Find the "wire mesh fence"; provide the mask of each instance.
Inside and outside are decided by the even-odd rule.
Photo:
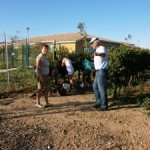
[[[6,53],[5,46],[1,47],[0,48],[0,69],[6,69],[6,64],[8,63],[9,68],[24,68],[29,67],[34,65],[35,63],[36,56],[37,56],[39,52],[40,54],[40,49],[36,46],[31,46],[27,44],[19,45],[10,44],[7,48],[8,52],[8,61],[6,58]],[[9,62],[6,62],[7,61]]]
[[[5,43],[2,45],[0,45],[0,70],[2,69],[6,69],[7,67],[7,63],[9,68],[24,68],[33,67],[35,65],[35,61],[37,56],[41,51],[41,44],[30,45],[27,43],[23,44],[13,43],[9,43],[7,46],[7,50],[6,52],[6,47]],[[55,52],[56,52],[54,48],[52,46],[49,51],[48,56],[47,56],[50,61],[52,61],[54,60]],[[57,55],[59,55],[59,50]]]

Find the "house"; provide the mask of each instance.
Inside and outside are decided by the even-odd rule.
[[[73,33],[59,34],[49,35],[43,36],[33,37],[29,39],[29,44],[31,45],[35,45],[39,43],[45,43],[49,45],[52,51],[54,48],[55,47],[59,50],[63,48],[64,49],[65,49],[69,52],[76,52],[74,53],[84,52],[88,51],[88,52],[92,51],[92,48],[88,43],[93,36],[94,38],[94,35],[86,35],[86,37],[82,34],[79,32],[75,32],[77,33]],[[119,42],[118,42],[103,38],[99,37],[98,37],[101,41],[102,45],[108,48],[108,47],[113,46],[117,47],[125,43]],[[23,44],[27,42],[26,40],[18,40],[17,43]]]

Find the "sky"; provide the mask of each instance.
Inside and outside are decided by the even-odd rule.
[[[12,37],[16,35],[21,39],[24,39],[28,37],[32,37],[48,35],[67,33],[75,32],[79,32],[78,25],[81,22],[85,24],[86,33],[108,39],[120,42],[126,42],[126,39],[130,33],[131,37],[127,42],[132,43],[143,48],[150,48],[150,11],[150,0],[88,0],[0,0],[0,41],[4,41],[4,33],[6,33],[8,41]],[[26,27],[30,28],[28,33]]]

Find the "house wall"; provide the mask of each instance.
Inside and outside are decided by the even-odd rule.
[[[85,45],[83,40],[79,41],[77,41],[76,44],[76,52],[79,53],[84,52]]]
[[[85,47],[85,43],[84,40],[80,40],[80,41],[69,43],[58,43],[60,44],[56,43],[59,45],[59,48],[63,47],[69,50],[69,52],[74,52],[79,53],[84,52]]]
[[[67,51],[69,52],[72,53],[70,52],[75,52],[76,50],[76,44],[74,43],[59,43],[59,48],[63,47],[69,50]]]

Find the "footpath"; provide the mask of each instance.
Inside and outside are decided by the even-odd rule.
[[[17,68],[13,68],[9,69],[8,70],[6,69],[0,69],[0,73],[3,73],[9,71],[7,70],[12,71],[19,69]]]

